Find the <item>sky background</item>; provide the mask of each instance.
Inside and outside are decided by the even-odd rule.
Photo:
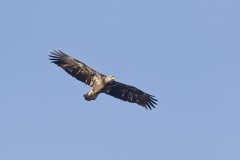
[[[0,58],[0,160],[77,160],[81,159],[88,160],[161,160],[240,160],[240,155],[240,26],[240,0],[146,0],[123,0],[119,1],[107,0],[91,0],[87,1],[75,0],[20,0],[0,0],[0,43],[1,47]],[[157,97],[159,101],[157,108],[151,111],[134,104],[127,103],[106,95],[100,95],[96,101],[86,102],[82,96],[91,89],[74,79],[48,60],[48,53],[54,49],[59,49],[89,65],[89,66],[106,75],[115,75],[118,81],[133,85]]]

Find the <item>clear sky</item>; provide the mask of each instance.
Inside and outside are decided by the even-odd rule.
[[[123,0],[119,1],[107,0],[91,0],[87,1],[75,0],[20,0],[1,0],[0,5],[0,43],[1,47],[0,58],[0,160],[7,160],[148,160],[240,160],[240,27],[240,0],[234,0],[141,0]],[[118,81],[133,85],[157,97],[159,101],[157,108],[151,111],[134,104],[127,103],[106,95],[100,95],[96,101],[86,102],[82,96],[91,89],[70,76],[53,64],[49,63],[48,54],[54,49],[59,49],[82,61],[102,73],[108,75],[115,75]]]

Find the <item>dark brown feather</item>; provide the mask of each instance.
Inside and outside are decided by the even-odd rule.
[[[59,50],[54,50],[55,51],[51,52],[51,55],[49,55],[51,61],[57,65],[62,68],[68,73],[72,76],[88,85],[91,85],[92,78],[96,75],[99,74],[103,76],[105,76],[97,72],[83,63],[67,55],[61,51]]]
[[[103,92],[104,93],[112,96],[116,98],[120,99],[124,101],[127,101],[131,103],[136,103],[141,106],[145,107],[146,109],[150,109],[155,108],[155,105],[157,105],[157,101],[153,96],[146,93],[133,86],[128,85],[115,81],[112,82],[108,84],[107,84]]]
[[[157,105],[157,101],[153,96],[146,93],[133,86],[127,85],[116,81],[112,81],[105,86],[101,92],[110,95],[114,97],[131,103],[135,103],[146,108],[146,109],[150,109],[155,108],[155,105]],[[72,76],[88,85],[92,86],[94,80],[93,80],[95,76],[106,77],[106,76],[97,72],[83,63],[71,57],[59,50],[55,51],[55,49],[49,56],[52,63],[54,63],[65,70],[68,73]]]

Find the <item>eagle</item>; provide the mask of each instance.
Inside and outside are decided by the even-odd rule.
[[[87,100],[88,101],[95,100],[100,93],[104,93],[108,95],[112,96],[121,100],[126,101],[131,103],[135,103],[147,109],[150,109],[155,108],[155,104],[156,106],[158,100],[154,98],[155,96],[149,94],[133,86],[122,83],[115,81],[115,77],[113,76],[107,76],[100,73],[91,68],[82,62],[66,54],[60,50],[52,50],[54,51],[50,52],[49,59],[50,61],[60,67],[64,70],[69,74],[74,77],[78,80],[90,86],[91,90],[87,93],[83,95],[86,101]]]

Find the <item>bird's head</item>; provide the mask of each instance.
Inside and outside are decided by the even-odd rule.
[[[115,76],[108,76],[105,78],[105,82],[108,83],[113,81],[114,79],[115,81]]]

